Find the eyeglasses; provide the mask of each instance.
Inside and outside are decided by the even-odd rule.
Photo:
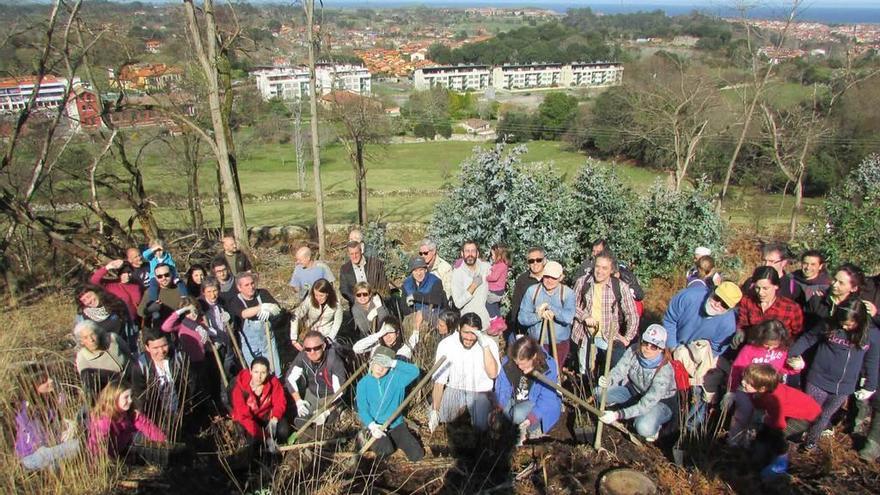
[[[364,292],[361,293],[355,293],[356,297],[368,297],[370,293]]]
[[[725,310],[729,310],[730,306],[722,299],[718,296],[714,294],[713,298],[716,302],[720,304]]]
[[[303,351],[307,353],[317,352],[323,350],[324,346],[322,345],[318,345],[320,346],[312,347],[305,347],[304,346]]]
[[[163,274],[156,273],[155,276],[157,279],[161,279],[170,277],[170,273],[161,273]]]
[[[544,258],[532,258],[527,260],[528,264],[542,263],[544,260]]]
[[[774,259],[776,260],[769,259],[765,259],[762,261],[766,264],[769,264],[774,265],[782,262],[783,261],[785,260],[781,259]]]
[[[652,343],[645,341],[641,341],[640,345],[649,349],[654,350],[659,350],[662,348]]]
[[[228,270],[225,268],[218,268],[214,269],[215,274],[216,273],[220,273],[225,272]]]
[[[417,253],[421,256],[424,256],[429,254],[431,252],[429,251],[420,251]]]

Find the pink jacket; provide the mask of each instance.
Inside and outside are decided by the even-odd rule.
[[[202,362],[205,357],[205,342],[200,334],[184,322],[184,317],[173,311],[163,323],[161,327],[162,331],[168,333],[176,333],[178,337],[179,348],[194,362]]]
[[[739,352],[732,365],[728,387],[729,392],[735,391],[739,388],[745,368],[749,365],[755,363],[761,363],[770,364],[774,369],[783,374],[796,374],[797,372],[787,367],[785,363],[788,355],[788,350],[784,348],[780,348],[769,350],[764,347],[750,344],[745,344]]]
[[[151,421],[142,413],[134,411],[122,415],[120,419],[113,421],[107,416],[97,417],[92,415],[89,426],[88,448],[90,452],[98,455],[106,444],[108,455],[117,456],[125,453],[132,443],[137,431],[149,440],[157,442],[166,442],[166,435]]]
[[[140,303],[142,297],[143,287],[137,283],[130,283],[126,284],[116,281],[104,281],[103,278],[107,275],[108,271],[105,267],[101,267],[93,273],[89,280],[91,284],[101,286],[109,293],[117,297],[123,301],[128,309],[130,318],[134,321],[137,317],[137,309]]]
[[[508,272],[508,264],[503,262],[496,262],[491,265],[489,273],[486,279],[489,291],[498,292],[503,292],[506,288]]]

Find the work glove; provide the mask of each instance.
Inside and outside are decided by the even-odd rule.
[[[552,310],[548,309],[546,309],[541,316],[542,316],[543,319],[552,320],[555,318],[555,314]]]
[[[230,322],[231,318],[230,313],[221,310],[220,317],[221,322],[225,324]]]
[[[124,262],[123,260],[119,259],[110,262],[105,265],[106,270],[115,270],[121,268]]]
[[[439,412],[432,408],[429,414],[429,420],[428,425],[430,433],[433,433],[439,425],[440,419]]]
[[[383,324],[378,333],[380,338],[385,335],[395,332],[395,331],[394,327],[393,327],[387,323]]]
[[[260,307],[261,307],[261,312],[265,311],[271,316],[275,316],[280,314],[281,309],[279,305],[272,303],[262,303]]]
[[[801,356],[795,356],[787,358],[786,363],[790,369],[797,371],[801,371],[805,366],[805,362]]]
[[[476,336],[477,338],[477,343],[481,348],[485,348],[489,344],[490,338],[483,332],[478,330],[473,332]]]
[[[177,314],[181,316],[185,315],[191,312],[195,312],[196,310],[195,306],[191,304],[177,310],[176,313]]]
[[[299,418],[304,418],[309,415],[310,410],[309,408],[310,406],[308,402],[304,400],[300,399],[300,400],[296,401],[297,414]]]
[[[599,418],[600,422],[607,424],[611,424],[615,422],[619,419],[619,413],[615,411],[605,411]]]
[[[373,308],[367,315],[367,320],[371,322],[377,317],[378,313],[377,308]]]
[[[374,422],[372,422],[367,426],[373,438],[377,440],[382,438],[386,436],[386,433],[382,429],[381,425]]]
[[[720,403],[722,410],[727,410],[734,404],[735,398],[735,392],[729,391],[724,394]]]
[[[539,305],[536,310],[536,314],[541,315],[548,309],[549,305],[549,304],[545,302]]]
[[[875,391],[869,390],[862,388],[855,392],[855,398],[859,401],[865,401],[869,399],[874,395]]]
[[[267,322],[269,319],[271,315],[266,311],[261,309],[261,310],[257,315],[257,319],[261,322]]]
[[[601,388],[608,388],[610,385],[610,381],[607,377],[603,375],[598,378],[598,386]]]
[[[473,277],[472,282],[472,283],[475,287],[479,287],[483,282],[483,277],[478,274]]]
[[[320,426],[325,424],[326,420],[328,419],[331,412],[329,408],[322,413],[318,415],[315,419],[315,424]]]
[[[412,307],[414,306],[414,296],[411,294],[406,297],[406,302],[407,306]]]
[[[740,348],[743,343],[745,339],[745,335],[744,331],[737,330],[733,336],[730,344],[731,348],[735,350]]]

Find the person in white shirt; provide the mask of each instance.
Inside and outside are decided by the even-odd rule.
[[[481,432],[488,429],[488,416],[492,406],[491,399],[494,382],[500,368],[499,348],[496,341],[478,329],[483,328],[483,322],[477,314],[472,312],[462,315],[460,329],[442,340],[438,346],[435,361],[445,356],[446,360],[433,375],[432,407],[429,416],[429,429],[433,432],[440,422],[447,423],[455,420],[467,409],[473,426]]]
[[[452,281],[452,298],[455,305],[462,314],[475,313],[483,324],[477,329],[485,332],[488,328],[490,320],[486,306],[488,295],[488,285],[485,279],[489,275],[490,265],[479,258],[480,252],[478,244],[473,241],[467,241],[462,245],[461,256],[464,262],[457,268],[453,270]]]

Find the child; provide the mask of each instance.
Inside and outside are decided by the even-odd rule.
[[[799,390],[780,383],[780,375],[772,365],[764,363],[754,363],[745,368],[742,379],[742,390],[750,395],[752,407],[766,412],[764,422],[757,435],[753,458],[762,466],[761,477],[766,481],[786,474],[788,467],[788,440],[806,431],[810,424],[820,415],[821,409],[813,398]]]
[[[91,415],[89,429],[88,447],[91,452],[97,454],[104,450],[112,456],[124,457],[134,441],[135,435],[139,433],[149,440],[156,442],[166,442],[166,435],[151,421],[142,413],[132,408],[132,388],[123,387],[117,383],[110,383],[101,391]]]
[[[504,320],[501,316],[501,301],[505,293],[507,281],[509,264],[509,257],[507,248],[502,244],[494,244],[491,248],[490,255],[491,267],[487,279],[489,293],[486,306],[490,319],[490,327],[488,333],[494,336],[500,335],[506,328],[506,324]]]
[[[188,294],[187,285],[181,281],[177,270],[176,264],[171,254],[166,252],[161,242],[154,242],[148,249],[144,250],[142,254],[144,259],[149,263],[149,275],[147,287],[148,297],[148,301],[154,301],[158,299],[159,287],[155,277],[155,270],[158,265],[163,264],[169,267],[172,280],[177,285],[182,297],[186,297]],[[195,294],[196,298],[199,295]]]
[[[741,446],[745,438],[744,434],[752,416],[753,408],[747,394],[740,389],[743,373],[747,366],[760,363],[769,364],[776,371],[783,374],[795,374],[795,371],[785,366],[785,361],[788,354],[788,330],[776,319],[763,322],[747,329],[747,343],[739,352],[732,366],[726,394],[722,400],[722,408],[726,409],[735,404],[735,412],[730,428],[727,441],[729,446]]]

